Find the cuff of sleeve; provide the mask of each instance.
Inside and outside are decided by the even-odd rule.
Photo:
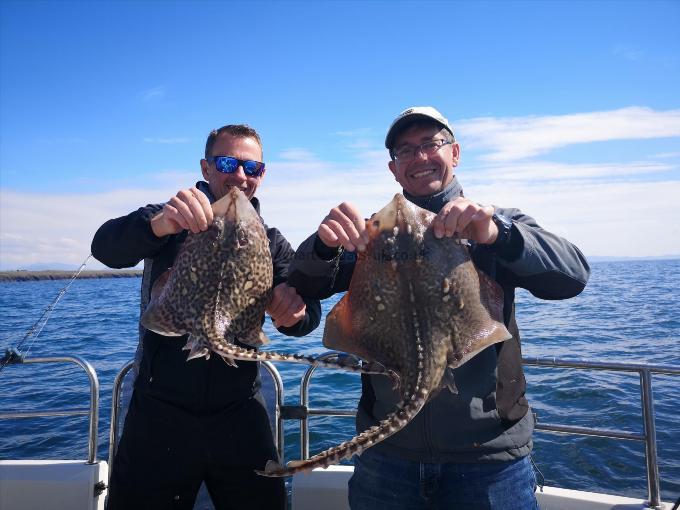
[[[341,247],[333,248],[334,247],[329,247],[323,243],[317,235],[314,242],[314,250],[317,256],[321,259],[325,261],[329,261],[333,259],[341,253]]]
[[[509,262],[516,260],[520,257],[524,248],[524,240],[515,223],[511,227],[509,236],[502,242],[494,243],[491,247],[494,252],[502,259]]]
[[[167,243],[171,235],[167,235],[162,237],[157,237],[153,231],[151,224],[151,219],[161,211],[160,209],[155,211],[145,211],[140,218],[140,221],[144,222],[145,228],[142,230],[145,234],[145,241],[151,246],[162,246]]]

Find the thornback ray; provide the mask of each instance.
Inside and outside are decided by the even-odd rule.
[[[376,425],[347,441],[305,460],[292,461],[285,467],[271,460],[261,474],[269,476],[286,476],[320,467],[324,468],[362,452],[405,427],[418,413],[430,398],[445,387],[456,393],[455,385],[447,368],[458,367],[489,346],[512,338],[502,321],[503,291],[498,284],[475,267],[470,257],[468,247],[460,239],[447,237],[437,240],[431,227],[434,214],[407,201],[400,193],[394,199],[365,223],[370,240],[364,252],[359,252],[348,291],[327,316],[323,340],[326,347],[354,354],[369,362],[376,362],[398,377],[401,401],[392,412]]]

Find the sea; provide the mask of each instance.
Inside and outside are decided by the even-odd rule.
[[[590,282],[581,295],[565,301],[543,301],[520,289],[517,294],[516,313],[522,337],[524,356],[606,362],[646,363],[680,368],[680,259],[612,262],[593,262]],[[0,353],[23,342],[26,357],[77,356],[90,362],[98,374],[100,393],[97,458],[107,460],[113,380],[121,368],[133,358],[138,341],[140,278],[104,278],[100,279],[76,279],[64,293],[67,280],[0,282]],[[631,373],[526,366],[528,398],[540,423],[602,428],[639,434],[643,432],[639,375]],[[546,485],[643,498],[647,495],[644,445],[637,441],[567,435],[536,431],[533,459]],[[87,407],[89,403],[88,377],[73,364],[8,365],[0,373],[0,413]],[[86,459],[87,453],[88,417],[79,416],[0,420],[0,459]],[[653,375],[652,380],[662,500],[673,502],[680,496],[680,376]],[[360,382],[356,375],[329,369],[316,369],[310,384],[312,408],[355,409],[359,398]],[[311,417],[311,454],[351,438],[355,431],[352,417]],[[264,330],[272,340],[271,350],[319,354],[326,352],[321,342],[323,325],[305,338],[290,338],[280,335],[267,319]],[[276,366],[285,382],[284,404],[299,404],[300,380],[308,368],[279,362]],[[285,460],[300,459],[299,422],[285,421]],[[323,301],[324,316],[340,296]]]

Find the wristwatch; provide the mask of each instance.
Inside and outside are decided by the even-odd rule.
[[[493,213],[492,220],[496,225],[498,229],[498,235],[495,241],[492,246],[496,247],[506,246],[510,239],[512,226],[513,225],[512,220],[503,215],[497,213]]]

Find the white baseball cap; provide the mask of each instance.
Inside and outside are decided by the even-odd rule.
[[[422,106],[418,107],[412,107],[405,110],[398,115],[389,128],[385,140],[385,145],[387,149],[392,149],[394,140],[400,129],[405,123],[413,121],[419,118],[433,120],[446,129],[454,136],[454,132],[447,119],[437,110],[430,106]]]

